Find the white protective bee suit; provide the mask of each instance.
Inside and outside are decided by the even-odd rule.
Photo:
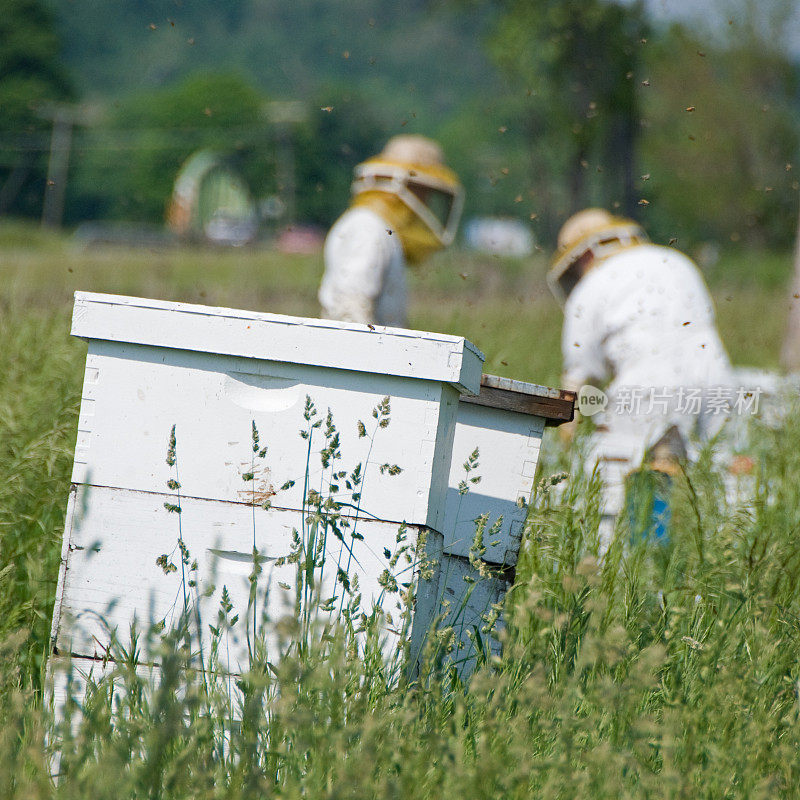
[[[607,388],[608,403],[604,411],[594,417],[597,429],[591,438],[588,467],[596,462],[604,487],[602,512],[606,520],[606,537],[624,503],[626,475],[640,465],[644,456],[668,431],[678,432],[681,443],[691,455],[693,440],[709,438],[719,430],[730,409],[733,379],[730,364],[715,325],[713,303],[695,263],[680,252],[648,243],[641,229],[631,239],[615,240],[606,233],[594,239],[597,259],[583,275],[576,279],[565,300],[562,345],[565,386],[576,389],[588,384]]]
[[[330,229],[324,248],[325,270],[318,295],[323,317],[348,321],[399,327],[407,327],[406,266],[423,261],[427,256],[451,243],[455,235],[463,201],[463,191],[456,175],[444,165],[442,150],[436,142],[421,136],[405,135],[391,138],[380,154],[356,167],[351,206]]]
[[[318,295],[324,317],[346,321],[373,323],[396,327],[407,327],[406,311],[407,307],[406,263],[400,238],[375,211],[365,207],[354,207],[345,212],[332,227],[326,239],[324,249],[325,271]]]

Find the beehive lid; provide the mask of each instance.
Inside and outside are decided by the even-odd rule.
[[[484,356],[472,343],[462,337],[380,326],[306,318],[158,300],[103,294],[76,292],[71,333],[77,337],[217,354],[445,382],[467,394],[478,394]]]
[[[556,426],[573,419],[576,395],[574,391],[548,387],[488,374],[483,374],[481,380],[480,393],[476,396],[463,396],[460,401],[510,411],[544,417],[547,425]]]

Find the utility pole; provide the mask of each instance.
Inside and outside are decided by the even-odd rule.
[[[800,371],[800,222],[799,220],[794,256],[794,272],[790,291],[788,325],[781,353],[781,364],[788,371]]]
[[[76,107],[60,104],[46,104],[39,109],[38,116],[52,121],[52,129],[46,185],[44,194],[42,218],[42,225],[48,227],[59,227],[63,218],[64,202],[68,171],[73,125],[85,122],[85,111]]]
[[[276,178],[280,195],[285,207],[285,220],[290,223],[294,221],[296,206],[296,182],[295,159],[293,144],[293,127],[305,121],[308,117],[308,110],[304,103],[297,101],[272,101],[265,107],[265,113],[268,120],[274,127],[276,147]]]

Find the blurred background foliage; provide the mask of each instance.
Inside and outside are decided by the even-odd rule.
[[[49,7],[36,0],[1,0],[0,9],[0,215],[12,211],[24,215],[40,213],[44,187],[45,165],[44,155],[47,132],[50,126],[45,116],[48,102],[70,100],[75,98],[69,74],[60,61],[60,42],[55,15]]]
[[[237,74],[216,72],[205,75],[194,75],[152,92],[134,94],[114,103],[103,123],[88,129],[77,143],[69,208],[71,218],[121,218],[150,221],[163,218],[178,168],[196,149],[209,148],[231,153],[244,176],[255,184],[274,173],[273,152],[261,109],[263,102],[261,94]]]
[[[385,0],[227,0],[144,0],[134,3],[61,0],[0,0],[0,214],[25,217],[41,215],[53,103],[68,103],[75,121],[64,213],[67,225],[93,219],[161,222],[176,173],[189,154],[206,146],[231,157],[258,200],[292,192],[287,221],[329,225],[346,205],[352,167],[397,132],[418,132],[438,137],[468,190],[467,213],[515,216],[532,226],[541,245],[548,248],[564,215],[587,204],[599,204],[642,219],[657,240],[678,239],[679,245],[786,249],[797,227],[798,47],[786,42],[794,7],[788,0],[714,2],[691,20],[655,15],[639,0],[409,0],[401,5]],[[277,101],[301,101],[305,113],[283,122],[271,111]]]

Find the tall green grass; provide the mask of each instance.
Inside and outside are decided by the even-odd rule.
[[[240,707],[233,710],[225,687],[208,687],[182,632],[142,633],[163,667],[160,685],[138,674],[123,656],[113,673],[118,700],[102,682],[85,699],[76,689],[72,723],[53,731],[41,688],[74,440],[84,347],[67,336],[71,289],[116,291],[312,314],[319,261],[256,252],[216,255],[186,253],[144,254],[129,251],[75,252],[63,238],[33,243],[18,231],[5,245],[0,234],[0,294],[0,798],[49,798],[393,798],[573,798],[767,798],[800,796],[800,423],[796,414],[777,428],[757,427],[749,446],[758,463],[750,503],[728,507],[718,466],[707,456],[677,482],[671,542],[662,547],[632,542],[624,524],[604,560],[598,559],[597,485],[577,471],[556,487],[544,472],[529,519],[522,558],[506,614],[503,657],[485,663],[465,687],[432,656],[414,682],[390,678],[352,648],[347,627],[332,628],[282,659],[258,661],[239,682]],[[414,325],[466,334],[487,351],[489,370],[546,383],[558,381],[558,309],[541,293],[541,271],[452,253],[415,279]],[[721,325],[735,361],[773,364],[782,325],[776,314],[765,322],[765,305],[783,300],[782,289],[713,280]],[[49,754],[58,743],[61,754],[59,783],[51,782]],[[286,620],[282,635],[297,636],[297,629]]]
[[[158,683],[136,671],[123,652],[106,680],[74,693],[73,716],[49,734],[48,745],[60,747],[59,782],[50,786],[44,757],[48,718],[33,707],[24,691],[5,693],[0,741],[0,789],[5,797],[255,798],[260,797],[534,797],[739,798],[794,797],[800,795],[800,560],[796,541],[800,518],[800,488],[792,477],[800,466],[800,418],[795,416],[779,430],[762,427],[753,436],[753,451],[760,454],[751,503],[726,509],[721,475],[709,455],[685,473],[676,486],[675,523],[667,546],[632,541],[624,522],[604,559],[597,559],[598,485],[579,471],[556,487],[557,479],[540,482],[526,532],[523,558],[507,612],[503,656],[484,663],[465,686],[435,658],[428,658],[418,678],[410,682],[375,669],[374,654],[354,646],[353,630],[344,625],[317,631],[289,618],[278,623],[283,636],[306,643],[271,661],[255,649],[250,671],[238,679],[234,708],[225,681],[215,684],[199,671],[196,654],[181,625],[161,636],[143,635],[139,649],[162,664]]]
[[[83,354],[81,346],[66,337],[67,319],[61,311],[51,316],[41,310],[33,313],[20,309],[0,315],[0,498],[0,643],[15,634],[25,636],[18,650],[4,662],[15,666],[2,672],[1,682],[10,681],[39,688],[47,649],[63,525],[75,438]]]

